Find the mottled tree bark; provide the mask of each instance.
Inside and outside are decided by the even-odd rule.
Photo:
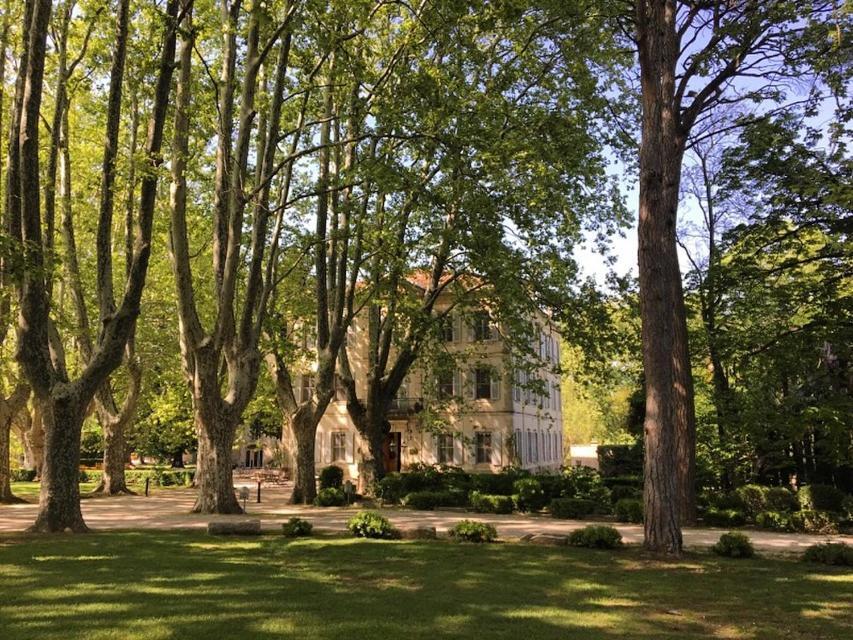
[[[24,384],[19,384],[8,398],[0,398],[0,503],[9,503],[22,501],[13,495],[11,488],[10,459],[10,439],[12,423],[18,413],[24,409],[30,393],[29,387]]]

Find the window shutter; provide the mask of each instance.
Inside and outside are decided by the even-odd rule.
[[[467,394],[470,399],[476,399],[476,389],[477,383],[476,376],[476,372],[474,369],[470,369],[467,376],[468,378],[468,394]]]
[[[500,395],[501,379],[497,372],[493,371],[492,370],[490,378],[490,396],[491,400],[500,400]]]
[[[323,460],[322,450],[323,448],[323,444],[326,438],[321,431],[315,441],[315,450],[314,454],[315,458],[315,464],[322,464]]]
[[[453,461],[454,465],[462,465],[464,461],[463,458],[464,454],[463,452],[464,446],[462,438],[454,436],[453,439]]]
[[[345,437],[345,461],[349,463],[354,463],[355,433],[351,434],[347,434]]]
[[[463,396],[463,386],[462,373],[458,370],[453,371],[453,396]]]
[[[502,466],[502,458],[501,433],[492,431],[491,436],[491,443],[492,447],[491,452],[491,464],[494,466]]]

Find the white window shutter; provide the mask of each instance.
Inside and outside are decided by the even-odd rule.
[[[502,466],[502,451],[501,434],[493,431],[491,434],[491,443],[492,447],[491,454],[491,464],[494,466]]]
[[[467,374],[468,380],[468,397],[471,399],[476,399],[476,389],[477,385],[476,372],[474,369],[470,369]]]
[[[453,396],[463,396],[463,385],[462,374],[460,370],[455,370],[453,374]]]
[[[345,437],[345,461],[349,463],[354,463],[354,462],[355,434],[347,434]]]
[[[454,436],[453,439],[453,461],[454,465],[462,465],[464,461],[464,454],[463,450],[464,448],[464,444],[462,438]]]
[[[315,449],[314,454],[315,460],[315,464],[322,464],[323,460],[322,450],[323,448],[323,443],[325,439],[323,434],[324,433],[320,432],[315,440]]]
[[[500,376],[494,371],[492,371],[490,377],[490,396],[491,400],[500,400],[501,380]]]

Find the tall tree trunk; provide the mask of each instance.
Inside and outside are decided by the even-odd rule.
[[[59,532],[67,530],[74,532],[85,532],[89,530],[84,522],[80,507],[79,480],[79,468],[81,433],[85,410],[76,394],[57,394],[47,398],[37,398],[36,402],[41,402],[42,416],[45,434],[45,456],[42,471],[40,490],[39,509],[35,522],[28,530],[32,532]]]
[[[292,419],[292,428],[296,445],[294,479],[294,487],[291,502],[295,504],[312,504],[316,496],[316,474],[315,459],[316,431],[317,425],[310,412],[301,408]]]
[[[19,384],[8,398],[0,398],[0,503],[9,503],[22,501],[13,495],[11,488],[10,453],[10,439],[12,423],[18,413],[24,409],[29,393],[29,387],[23,384]]]
[[[676,244],[676,220],[680,175],[685,139],[678,129],[677,107],[674,103],[675,68],[679,53],[674,1],[637,2],[637,31],[641,74],[643,115],[640,154],[639,235],[639,271],[643,353],[646,393],[644,483],[644,545],[652,551],[679,555],[681,551],[680,507],[685,495],[680,486],[691,476],[692,466],[680,459],[685,450],[678,424],[685,419],[683,403],[692,392],[692,384],[688,384],[689,360],[686,356],[686,327]]]
[[[199,437],[199,457],[196,475],[197,497],[192,512],[199,513],[237,514],[243,513],[234,491],[232,471],[232,449],[237,426],[237,422],[223,411],[203,405],[196,412],[196,419]]]

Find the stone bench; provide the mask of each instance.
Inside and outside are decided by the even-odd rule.
[[[244,520],[220,521],[209,522],[207,526],[207,532],[211,535],[260,535],[261,531],[261,521],[258,519],[248,519]]]

